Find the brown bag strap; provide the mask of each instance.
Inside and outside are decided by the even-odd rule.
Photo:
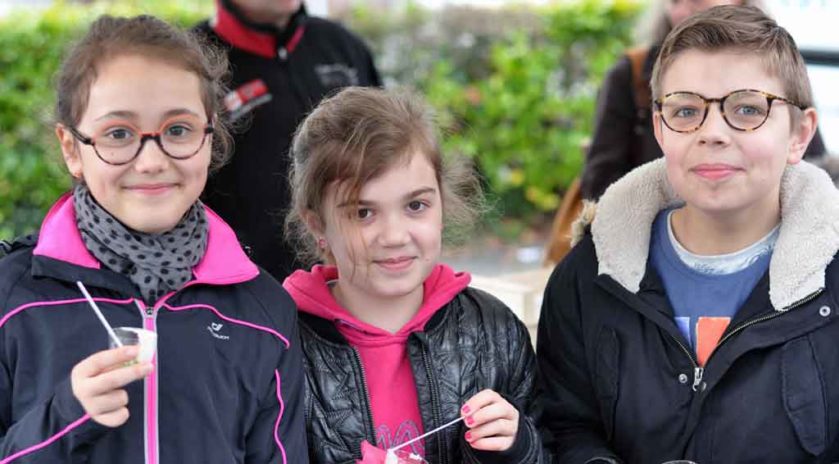
[[[630,61],[632,72],[632,81],[636,107],[640,109],[648,110],[651,105],[651,92],[649,80],[644,79],[644,65],[647,59],[650,50],[649,47],[636,47],[627,50],[626,54]]]

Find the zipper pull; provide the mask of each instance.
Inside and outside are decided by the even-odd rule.
[[[148,317],[152,317],[154,313],[153,307],[146,306],[145,304],[138,299],[135,298],[135,304],[141,312],[141,313],[146,315]]]
[[[704,367],[696,367],[694,370],[694,381],[692,387],[693,392],[697,392],[704,389],[705,385],[702,381],[703,376],[704,372]]]

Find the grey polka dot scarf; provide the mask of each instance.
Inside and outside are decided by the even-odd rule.
[[[200,201],[196,202],[172,230],[159,234],[151,234],[135,231],[125,226],[98,204],[84,185],[77,185],[73,192],[77,226],[87,249],[108,269],[127,276],[139,289],[146,304],[153,304],[166,293],[180,289],[192,276],[192,269],[204,255],[207,243],[208,227],[204,208]]]

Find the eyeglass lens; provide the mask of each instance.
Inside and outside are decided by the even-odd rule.
[[[155,136],[145,136],[137,129],[128,125],[115,125],[98,130],[91,138],[100,156],[110,162],[117,163],[125,163],[134,158],[142,148],[142,144],[152,141]],[[170,122],[163,126],[159,133],[159,143],[164,152],[174,158],[188,158],[195,154],[202,146],[205,135],[205,124],[199,119],[186,118]]]
[[[768,116],[770,108],[770,100],[763,94],[751,91],[739,91],[725,96],[722,110],[726,121],[731,127],[741,130],[752,130],[763,124]],[[701,96],[689,93],[676,93],[666,97],[662,103],[661,114],[668,126],[672,129],[678,131],[693,131],[701,125],[706,117],[706,101]],[[709,107],[717,102],[708,102]]]

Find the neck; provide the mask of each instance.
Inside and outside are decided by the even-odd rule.
[[[294,14],[288,14],[277,18],[273,23],[274,26],[279,30],[284,30],[288,25],[293,15]]]
[[[379,298],[342,284],[342,280],[338,279],[336,285],[331,288],[332,296],[355,317],[361,321],[392,333],[396,333],[416,315],[422,304],[423,298],[423,286],[419,286],[408,294],[385,298]]]
[[[708,256],[732,253],[748,247],[767,235],[780,221],[780,205],[777,200],[767,208],[758,208],[762,211],[741,211],[733,213],[710,214],[688,206],[683,207],[673,212],[672,223],[673,232],[680,244],[691,253]]]

